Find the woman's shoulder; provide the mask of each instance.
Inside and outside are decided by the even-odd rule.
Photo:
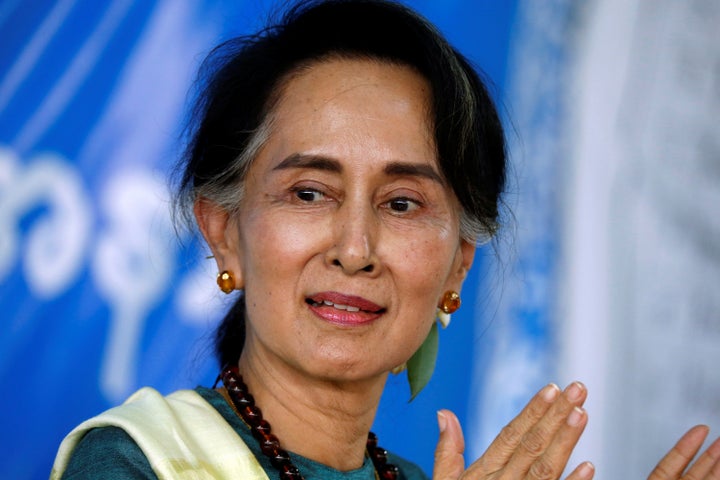
[[[197,474],[194,478],[233,478],[238,473],[252,473],[248,478],[266,478],[252,453],[219,411],[199,393],[202,389],[178,391],[165,397],[151,389],[143,388],[122,405],[109,410],[82,423],[67,436],[60,447],[51,476],[53,480],[60,478],[97,478],[97,469],[102,469],[104,478],[178,478],[179,473],[192,471]]]
[[[145,455],[135,441],[120,427],[107,426],[90,429],[74,448],[64,473],[62,479],[80,480],[85,479],[153,479],[157,478]]]

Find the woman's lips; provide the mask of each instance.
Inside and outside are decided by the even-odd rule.
[[[312,295],[305,300],[311,311],[324,320],[333,323],[343,325],[359,325],[369,323],[380,317],[386,310],[375,303],[363,298],[355,296],[342,294],[337,292],[322,292]]]

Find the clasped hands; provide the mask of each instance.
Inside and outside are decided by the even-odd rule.
[[[547,386],[537,393],[518,416],[505,426],[484,454],[466,469],[463,456],[464,448],[463,434],[458,420],[452,412],[445,410],[438,412],[440,435],[435,454],[433,480],[469,479],[478,480],[558,480],[562,474],[569,458],[587,423],[587,414],[582,406],[587,396],[587,390],[580,382],[571,383],[563,392],[553,384]],[[708,428],[702,425],[691,428],[662,459],[651,473],[647,480],[720,480],[720,438],[716,440],[693,462],[708,433]],[[565,480],[588,480],[593,478],[595,470],[591,462],[583,462],[570,473]]]

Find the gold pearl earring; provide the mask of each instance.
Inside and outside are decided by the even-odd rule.
[[[235,288],[235,280],[233,274],[226,270],[217,274],[217,283],[221,291],[222,291],[226,294],[230,294]]]
[[[436,312],[436,317],[439,323],[445,328],[449,325],[451,318],[451,314],[458,310],[461,303],[459,294],[456,292],[451,290],[446,292],[443,297],[441,303]]]

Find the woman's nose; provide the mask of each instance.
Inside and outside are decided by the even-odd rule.
[[[327,253],[327,262],[332,266],[341,268],[344,273],[351,275],[362,272],[376,274],[379,270],[379,263],[375,247],[377,232],[376,220],[369,208],[353,208],[349,205],[342,205],[338,211],[332,227],[334,238],[333,246]]]

